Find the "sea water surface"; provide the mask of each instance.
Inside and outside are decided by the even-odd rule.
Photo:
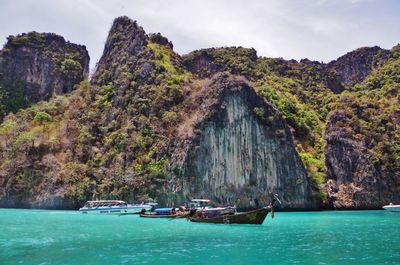
[[[268,216],[263,225],[231,225],[192,223],[183,219],[170,220],[141,218],[137,215],[121,216],[85,215],[75,211],[0,209],[0,264],[158,264],[334,264],[400,264],[400,214],[391,213],[384,211],[337,211],[277,213],[274,219]]]

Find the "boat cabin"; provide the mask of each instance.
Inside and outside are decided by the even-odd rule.
[[[155,209],[156,216],[157,215],[173,215],[173,212],[174,208],[159,208]]]
[[[191,209],[195,208],[198,209],[209,207],[210,207],[210,200],[208,199],[193,199],[188,203],[188,207]]]

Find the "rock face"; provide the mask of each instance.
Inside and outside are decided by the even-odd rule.
[[[376,200],[372,202],[367,198],[375,198],[378,192],[378,184],[375,177],[376,172],[368,156],[367,149],[364,142],[356,141],[352,139],[351,135],[347,134],[346,130],[337,126],[337,123],[347,118],[345,112],[337,112],[331,118],[328,124],[326,134],[327,147],[325,151],[328,180],[328,192],[333,204],[332,206],[336,208],[378,207],[382,203]],[[365,190],[366,186],[369,189]]]
[[[172,43],[160,34],[146,34],[136,22],[126,17],[115,19],[108,36],[103,55],[89,84],[85,81],[68,97],[55,97],[44,103],[34,104],[27,110],[8,115],[0,125],[0,207],[77,208],[89,199],[120,199],[132,202],[154,199],[163,205],[177,205],[195,197],[206,197],[222,204],[236,204],[242,209],[267,205],[272,194],[278,193],[283,201],[283,209],[318,209],[323,206],[337,209],[378,208],[387,203],[400,201],[400,129],[399,93],[400,59],[399,46],[389,52],[376,47],[359,49],[327,64],[304,59],[300,61],[258,57],[255,50],[238,47],[205,49],[182,56],[174,52]],[[30,33],[10,38],[0,55],[0,116],[39,100],[70,91],[87,74],[88,57],[85,47],[66,43],[62,37],[52,34]],[[44,121],[35,117],[51,116]]]
[[[153,67],[150,62],[146,63],[151,55],[146,48],[148,41],[148,37],[142,27],[138,26],[135,20],[133,21],[127,17],[120,17],[115,19],[108,36],[101,59],[98,63],[96,71],[91,79],[91,83],[99,86],[118,80],[117,86],[118,84],[121,90],[127,89],[131,80],[131,76],[125,74],[128,72],[140,71],[141,78],[145,78],[152,69]]]
[[[257,53],[255,49],[251,49],[240,47],[229,47],[225,48],[213,48],[194,51],[184,56],[183,57],[183,64],[188,70],[202,78],[211,76],[216,73],[221,72],[228,71],[232,74],[237,75],[243,75],[247,77],[251,77],[251,69],[253,69],[257,61]]]
[[[340,77],[340,81],[348,85],[348,86],[352,86],[358,83],[361,83],[371,71],[373,69],[383,64],[388,59],[390,55],[390,51],[382,49],[377,46],[372,47],[363,47],[348,53],[340,57],[336,60],[331,62],[327,65],[328,68],[336,72]]]
[[[15,111],[32,103],[42,100],[47,100],[52,96],[71,92],[76,84],[80,83],[88,74],[89,60],[89,56],[85,46],[78,45],[66,42],[64,38],[55,34],[30,32],[31,33],[8,37],[8,41],[0,52],[0,92],[3,96],[0,103],[3,107],[3,112],[0,116],[10,111]]]
[[[315,209],[319,206],[312,192],[312,186],[306,170],[293,145],[291,133],[286,124],[273,107],[267,104],[244,82],[232,82],[225,84],[218,84],[214,91],[218,91],[217,101],[211,106],[211,110],[204,120],[199,123],[196,129],[201,132],[192,142],[186,154],[186,158],[183,164],[183,176],[182,192],[186,200],[192,198],[208,198],[223,204],[233,204],[240,199],[239,207],[257,207],[265,205],[270,202],[271,194],[277,193],[281,196],[285,209]]]
[[[316,83],[320,83],[327,87],[336,94],[341,93],[345,88],[339,80],[337,75],[326,64],[306,59],[303,59],[299,62],[292,60],[287,61],[281,58],[266,58],[258,57],[256,50],[240,47],[227,47],[223,48],[215,48],[196,50],[182,57],[184,66],[191,72],[202,78],[209,77],[219,72],[228,72],[232,74],[245,76],[247,79],[255,81],[259,79],[264,71],[274,73],[281,76],[286,76],[290,78],[294,77],[300,79],[303,84],[308,87],[313,87]]]
[[[399,172],[387,172],[379,165],[379,161],[374,162],[373,157],[368,147],[367,138],[355,139],[354,134],[348,127],[342,127],[340,124],[345,122],[350,119],[344,110],[340,110],[333,113],[330,117],[326,130],[326,148],[325,152],[327,172],[327,181],[328,195],[333,207],[340,209],[380,209],[383,205],[400,200],[399,189]]]

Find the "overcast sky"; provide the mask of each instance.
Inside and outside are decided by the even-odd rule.
[[[379,45],[384,48],[390,48],[400,42],[400,1],[395,0],[195,0],[53,0],[0,0],[0,41],[5,44],[7,36],[35,30],[39,32],[53,32],[61,35],[71,42],[86,45],[91,57],[92,68],[100,58],[109,29],[115,17],[125,15],[137,21],[147,33],[160,32],[173,42],[175,51],[184,54],[196,49],[220,46],[233,46],[254,47],[261,56],[295,59],[308,58],[314,60],[328,62],[358,47]]]

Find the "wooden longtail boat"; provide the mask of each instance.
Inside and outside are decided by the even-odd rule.
[[[149,218],[184,218],[188,217],[190,213],[189,211],[181,212],[176,212],[174,208],[158,208],[157,210],[156,208],[154,213],[150,213],[142,212],[140,215],[140,217]]]
[[[189,215],[189,213],[178,214],[172,215],[160,215],[152,213],[148,213],[150,214],[140,214],[140,217],[149,218],[187,218]]]
[[[252,211],[233,214],[230,214],[218,216],[210,218],[205,217],[201,216],[189,217],[190,221],[195,222],[211,223],[234,224],[262,224],[271,208],[269,207],[265,207],[263,208],[257,209]]]

